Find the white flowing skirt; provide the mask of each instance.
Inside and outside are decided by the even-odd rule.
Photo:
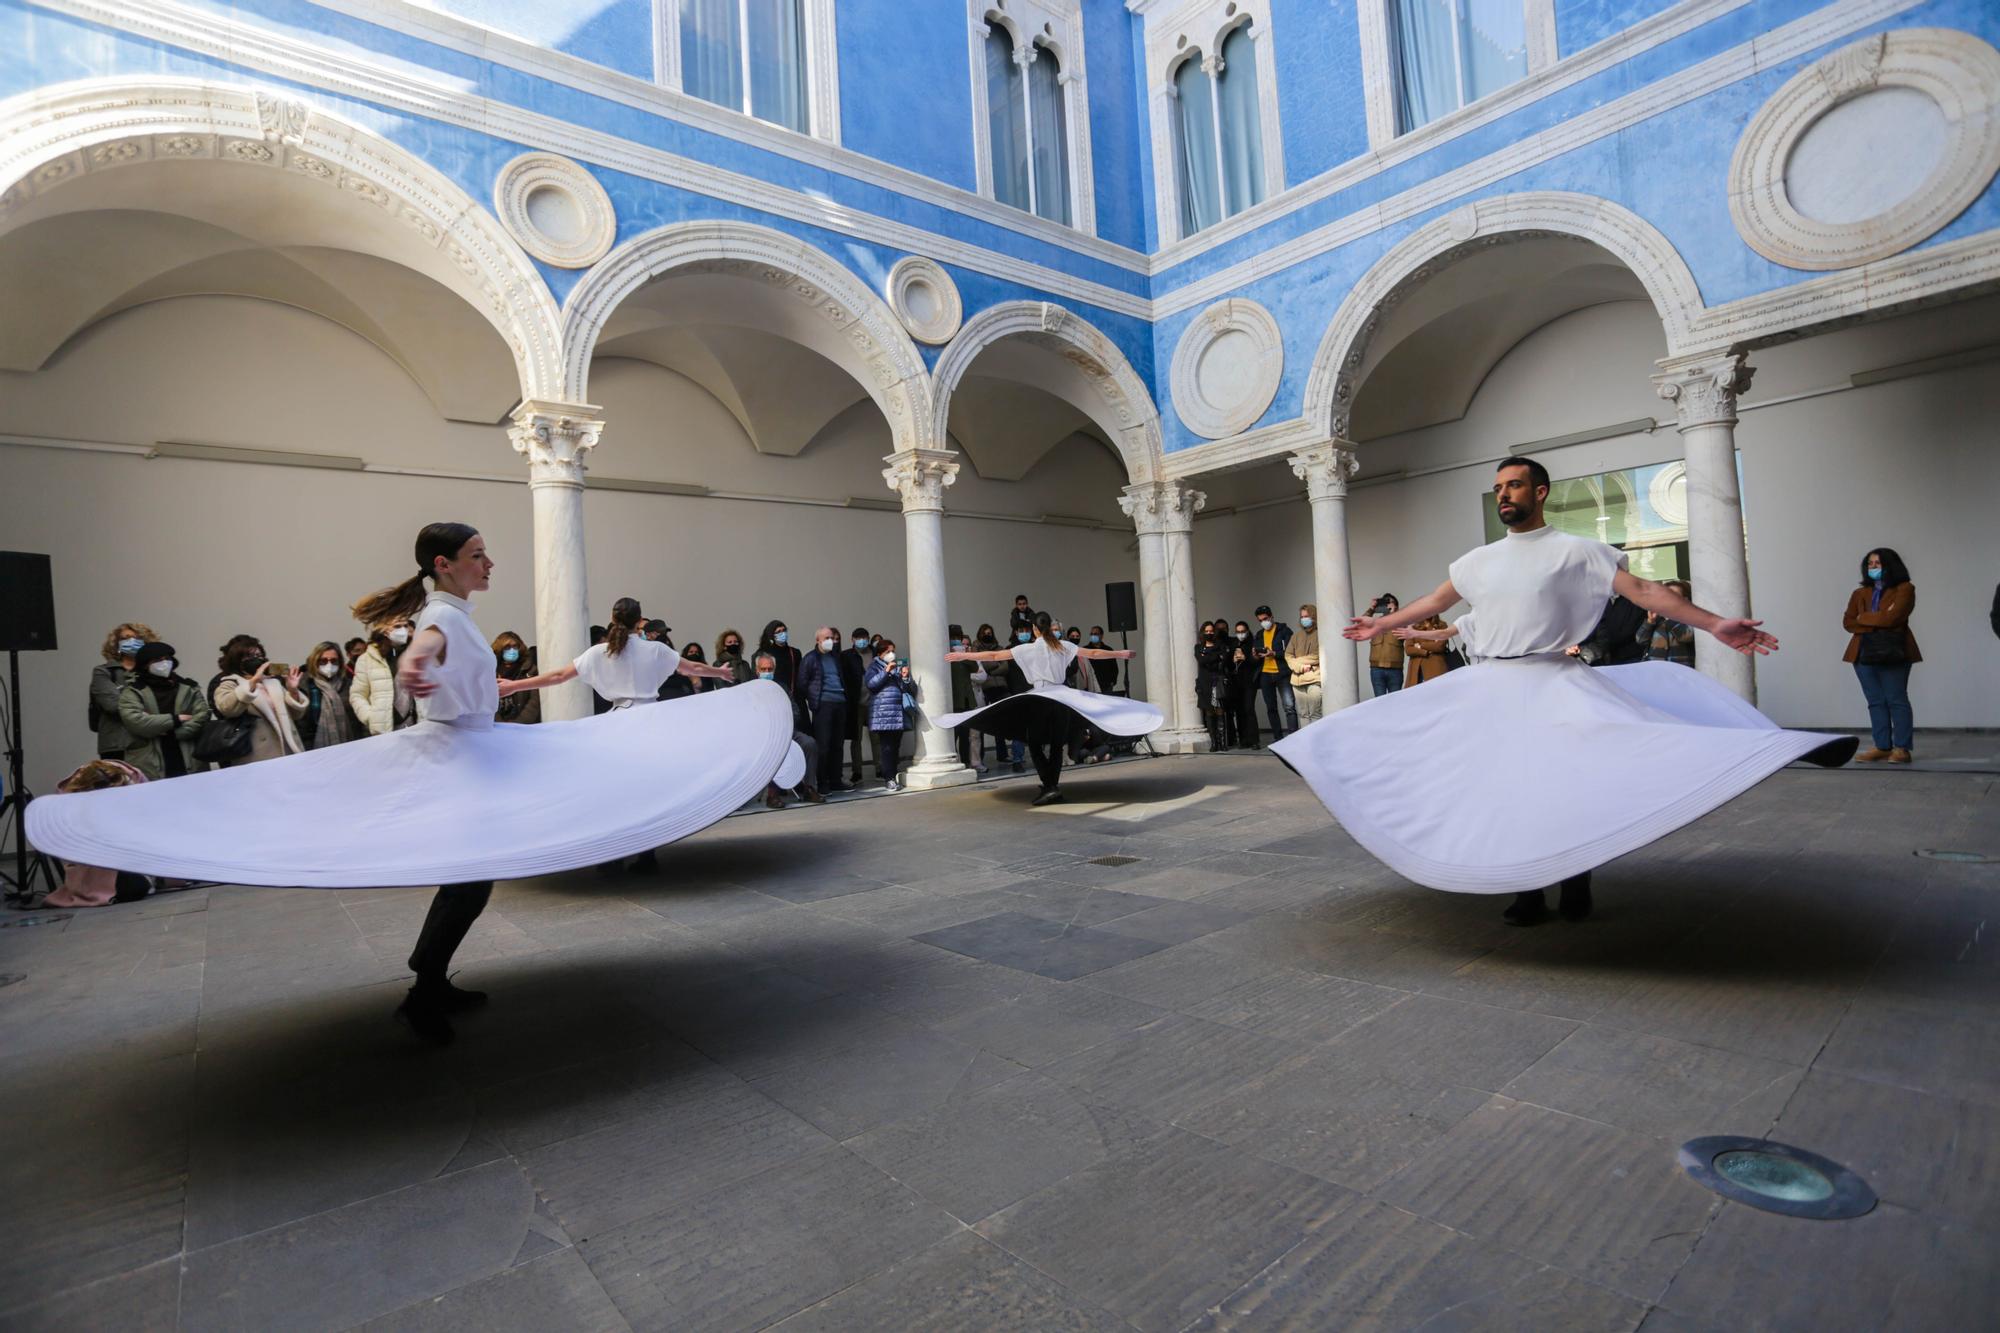
[[[1516,892],[1552,885],[1645,845],[1711,811],[1796,759],[1835,767],[1853,755],[1855,738],[1783,730],[1743,700],[1693,669],[1660,661],[1596,669],[1559,655],[1484,663],[1335,712],[1272,746],[1362,847],[1405,877],[1435,889],[1474,893]]]
[[[1163,725],[1163,716],[1158,708],[1141,700],[1087,691],[1059,685],[1040,687],[1024,693],[1017,693],[972,710],[931,718],[935,726],[948,729],[970,724],[982,732],[1009,740],[1026,739],[1027,722],[1036,710],[1026,705],[1032,700],[1042,700],[1064,707],[1104,735],[1127,739],[1145,736]]]
[[[37,849],[84,864],[156,875],[256,885],[341,888],[443,884],[535,876],[618,859],[686,837],[722,819],[794,765],[792,710],[783,689],[764,681],[565,722],[477,727],[425,722],[409,729],[284,758],[119,789],[38,798],[27,811],[28,834]]]

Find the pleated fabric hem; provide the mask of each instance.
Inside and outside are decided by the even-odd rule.
[[[1136,739],[1159,729],[1165,721],[1160,709],[1142,700],[1078,690],[1067,686],[1051,686],[1011,695],[976,709],[930,718],[934,725],[948,730],[968,724],[985,734],[1011,740],[1025,739],[1027,721],[1034,710],[1022,706],[1031,700],[1043,700],[1064,707],[1103,734],[1122,739]]]

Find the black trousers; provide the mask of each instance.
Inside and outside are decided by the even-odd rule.
[[[487,904],[493,886],[492,881],[441,886],[434,897],[409,960],[409,966],[416,973],[419,983],[445,981],[453,955]]]
[[[1231,697],[1229,703],[1229,719],[1233,732],[1232,746],[1240,748],[1257,748],[1261,738],[1255,710],[1257,692],[1253,689],[1241,688]]]
[[[813,711],[813,735],[819,751],[818,770],[818,785],[823,792],[841,786],[842,741],[848,730],[848,708],[846,702],[822,700]]]
[[[1058,786],[1072,714],[1063,706],[1047,700],[1034,700],[1029,705],[1032,709],[1026,728],[1025,743],[1044,790],[1054,790]]]
[[[900,772],[900,751],[904,734],[902,730],[872,732],[877,760],[878,774],[885,781],[894,781]]]

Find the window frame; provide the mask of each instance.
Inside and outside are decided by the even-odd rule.
[[[1089,105],[1080,0],[967,0],[968,40],[974,135],[975,192],[1009,209],[1016,206],[997,199],[990,128],[990,100],[986,77],[986,46],[996,29],[1010,38],[1026,94],[1030,52],[1045,52],[1056,61],[1057,81],[1063,92],[1064,139],[1069,181],[1068,222],[1048,218],[1031,208],[1021,211],[1040,220],[1092,235],[1096,232],[1094,177],[1090,142]],[[1024,97],[1031,205],[1036,200],[1033,164],[1032,97]]]
[[[1378,150],[1402,138],[1449,124],[1557,63],[1559,57],[1553,0],[1523,0],[1527,68],[1524,77],[1475,99],[1461,103],[1456,109],[1419,126],[1398,130],[1395,92],[1398,62],[1391,41],[1390,0],[1357,0],[1369,150]]]
[[[1237,29],[1249,25],[1257,60],[1257,103],[1264,178],[1261,198],[1237,213],[1224,213],[1218,223],[1256,208],[1284,191],[1286,183],[1270,0],[1190,0],[1167,12],[1144,8],[1156,223],[1160,246],[1172,245],[1203,233],[1182,231],[1179,168],[1176,152],[1177,128],[1175,73],[1191,56],[1203,60],[1204,74],[1212,80],[1222,71],[1220,53],[1223,41]],[[1222,139],[1219,112],[1216,133],[1219,154]]]
[[[778,129],[837,145],[840,141],[840,104],[834,0],[800,0],[805,31],[808,126],[801,130],[753,115],[748,108],[750,90],[748,41],[743,42],[745,106],[728,106],[701,97],[702,103]],[[690,98],[684,86],[680,42],[681,0],[653,0],[655,83]],[[738,0],[740,30],[747,32],[747,0]]]

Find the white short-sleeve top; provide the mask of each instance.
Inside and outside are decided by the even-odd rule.
[[[1617,572],[1626,566],[1626,554],[1602,542],[1570,535],[1547,526],[1524,533],[1514,533],[1465,554],[1450,566],[1449,577],[1457,593],[1477,611],[1476,654],[1483,658],[1510,658],[1562,651],[1588,637],[1605,613]]]
[[[469,726],[491,726],[498,706],[497,661],[489,643],[472,619],[470,601],[441,591],[431,591],[417,619],[416,631],[437,628],[447,640],[443,659],[432,664],[429,674],[438,687],[430,696],[417,699],[419,720],[445,722]]]
[[[1031,688],[1039,689],[1062,685],[1070,665],[1078,655],[1078,647],[1063,640],[1058,647],[1052,647],[1043,639],[1037,638],[1026,644],[1018,645],[1008,650],[1012,658],[1020,667]]]
[[[603,643],[588,649],[573,662],[577,674],[591,689],[613,704],[655,702],[662,685],[676,672],[681,659],[677,651],[661,643],[635,635],[628,639],[617,656],[609,655]]]

